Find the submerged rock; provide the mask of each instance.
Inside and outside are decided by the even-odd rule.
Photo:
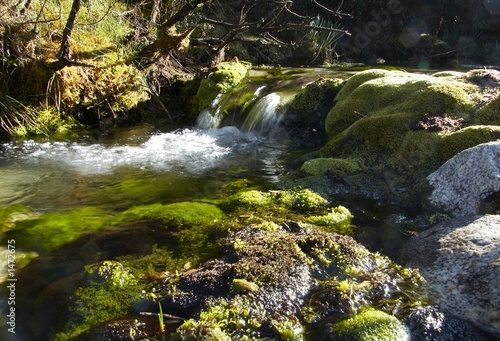
[[[458,154],[448,161],[435,172],[428,176],[429,183],[434,187],[431,197],[431,202],[435,205],[444,207],[456,216],[464,216],[477,214],[479,205],[481,201],[490,195],[500,191],[500,142],[489,142],[466,150]]]
[[[410,259],[406,266],[419,268],[422,274],[426,278],[431,295],[435,297],[440,308],[444,311],[469,321],[500,336],[500,319],[498,314],[500,307],[500,288],[498,284],[500,280],[500,215],[487,215],[461,218],[443,222],[424,232],[417,238],[409,241],[402,249],[403,254]]]

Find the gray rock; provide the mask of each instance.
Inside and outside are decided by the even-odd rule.
[[[481,327],[490,332],[500,335],[500,215],[487,215],[485,216],[463,217],[443,222],[430,229],[423,232],[418,237],[411,240],[402,248],[402,254],[409,259],[406,266],[419,268],[421,273],[428,282],[430,294],[435,298],[440,309],[444,311],[469,321]]]
[[[467,149],[459,153],[449,160],[435,172],[428,176],[429,183],[434,187],[431,197],[431,202],[437,206],[443,206],[455,216],[464,216],[477,214],[478,207],[482,200],[492,194],[500,191],[500,142],[490,142]]]

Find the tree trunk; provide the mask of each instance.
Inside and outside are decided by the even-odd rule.
[[[70,61],[71,57],[70,41],[73,28],[75,24],[76,18],[81,5],[82,0],[73,0],[73,4],[65,27],[63,31],[61,46],[58,57],[60,61]]]

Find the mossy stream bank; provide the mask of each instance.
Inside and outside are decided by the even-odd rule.
[[[487,340],[480,330],[454,317],[434,309],[425,289],[425,280],[413,269],[407,269],[356,242],[371,223],[355,226],[379,207],[385,232],[376,232],[399,249],[399,242],[389,234],[413,234],[448,216],[446,210],[428,205],[426,176],[454,154],[476,144],[498,139],[499,124],[495,90],[499,79],[494,71],[473,71],[466,73],[414,74],[398,71],[368,70],[350,77],[318,79],[304,86],[278,106],[281,120],[274,122],[289,142],[287,172],[273,174],[274,183],[265,180],[265,172],[255,176],[256,164],[277,163],[278,157],[259,159],[252,157],[265,150],[263,143],[247,140],[238,152],[251,149],[249,160],[223,163],[229,147],[204,138],[200,145],[209,145],[220,167],[202,168],[205,178],[184,175],[207,161],[203,149],[192,157],[199,163],[169,168],[151,177],[158,163],[139,164],[148,170],[127,170],[136,163],[99,164],[103,173],[80,174],[86,163],[76,163],[76,170],[65,166],[60,176],[44,176],[35,182],[53,199],[49,208],[33,193],[30,198],[8,197],[1,214],[3,235],[19,242],[18,256],[25,259],[22,270],[19,264],[18,329],[22,338],[42,340],[209,339],[319,339],[388,340],[411,338],[453,340],[457,334],[472,340]],[[241,121],[235,119],[249,101],[236,80],[225,88],[217,108],[206,115],[220,115],[220,125]],[[75,152],[97,149],[76,144],[67,148],[56,143],[40,144],[44,148],[80,161]],[[51,178],[63,179],[68,189],[61,197],[50,190]],[[126,149],[97,147],[98,155],[113,160]],[[416,215],[388,217],[388,208],[401,207],[413,210]],[[143,155],[153,139],[136,143],[132,159]],[[24,165],[19,158],[3,177],[7,180]],[[136,178],[114,179],[119,172],[133,173]],[[363,203],[371,200],[373,207],[365,211]],[[238,129],[225,127],[224,132],[234,134]],[[219,80],[235,75],[222,72]],[[364,235],[368,246],[374,238]],[[218,88],[207,81],[207,88]],[[316,151],[305,154],[303,148]]]

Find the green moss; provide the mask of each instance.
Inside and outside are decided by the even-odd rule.
[[[322,128],[322,122],[321,118],[324,112],[328,112],[333,106],[335,97],[342,87],[345,80],[338,78],[332,79],[323,79],[309,84],[294,97],[287,110],[288,114],[293,113],[297,113],[299,118],[298,121],[299,122],[307,127],[318,129]]]
[[[254,292],[258,290],[259,290],[259,286],[256,283],[248,281],[245,279],[239,279],[235,278],[232,282],[231,287],[231,292],[236,294],[241,293]]]
[[[313,210],[322,206],[324,206],[329,202],[318,194],[308,189],[299,189],[297,190],[290,190],[281,192],[282,196],[278,194],[277,198],[280,203],[295,210],[300,211],[304,211]]]
[[[92,112],[101,119],[105,118],[112,119],[117,119],[119,115],[127,112],[138,105],[138,103],[146,101],[149,97],[143,76],[138,69],[133,66],[119,63],[115,60],[102,60],[98,68],[86,69],[75,67],[65,68],[57,72],[58,81],[61,89],[61,100],[67,112],[72,112],[77,108],[80,110],[88,110]]]
[[[391,167],[408,174],[422,174],[426,175],[437,169],[441,163],[441,158],[439,154],[440,150],[441,138],[439,134],[421,130],[419,131],[411,131],[406,134],[400,147],[390,160]]]
[[[322,175],[326,173],[330,175],[337,176],[343,176],[354,173],[361,170],[361,168],[358,161],[354,159],[350,158],[345,159],[337,158],[317,158],[305,162],[301,168],[301,171],[311,175]]]
[[[449,134],[442,135],[441,148],[440,152],[441,162],[444,162],[463,150],[473,147],[479,144],[497,140],[500,139],[500,126],[492,125],[494,126],[471,126]]]
[[[374,69],[370,70],[367,70],[359,72],[349,78],[348,80],[337,96],[336,99],[337,101],[341,101],[348,97],[354,90],[362,84],[370,80],[386,76],[390,74],[390,71],[385,70],[381,69]]]
[[[312,216],[307,218],[308,221],[314,224],[334,229],[336,232],[344,234],[352,234],[352,228],[351,221],[353,216],[348,209],[342,206],[337,206],[339,207],[332,208],[331,212],[325,215],[319,216]]]
[[[497,96],[496,98],[487,104],[477,111],[474,115],[474,123],[478,125],[500,125],[500,96]]]
[[[409,337],[405,326],[395,317],[381,311],[370,309],[366,309],[360,313],[343,321],[337,323],[333,326],[332,335],[332,340],[370,341],[368,340],[379,341],[405,340]]]
[[[198,113],[207,108],[208,108],[218,95],[223,94],[230,89],[235,87],[243,80],[247,73],[249,66],[242,63],[225,62],[218,65],[215,70],[207,78],[202,80],[192,103],[192,110],[194,113]]]
[[[77,289],[74,298],[75,303],[69,317],[69,321],[64,330],[55,336],[54,340],[68,340],[73,338],[97,324],[116,318],[125,316],[130,313],[130,307],[141,300],[142,292],[144,288],[135,277],[129,269],[125,268],[122,264],[112,261],[106,261],[101,264],[87,266],[88,278],[87,284]]]
[[[339,94],[340,98],[338,103],[329,113],[326,122],[326,131],[331,135],[338,134],[357,121],[370,116],[381,116],[398,114],[420,116],[426,114],[431,114],[437,116],[449,113],[457,117],[466,117],[473,110],[473,103],[469,94],[477,90],[477,86],[456,81],[424,75],[392,71],[382,76],[359,84],[358,79],[354,79],[356,87],[346,96],[343,90],[349,87],[351,80],[350,78]]]
[[[114,218],[113,223],[118,224],[126,223],[145,219],[152,220],[159,220],[168,223],[174,223],[180,225],[193,225],[213,222],[224,218],[223,212],[216,206],[212,204],[195,202],[182,202],[165,205],[161,204],[142,205],[133,207],[121,213]]]
[[[256,225],[251,226],[251,227],[268,231],[277,231],[279,227],[280,226],[273,222],[271,222],[265,221],[261,223]]]
[[[111,217],[107,212],[95,207],[84,207],[69,211],[56,212],[45,214],[33,219],[24,220],[17,223],[17,228],[25,231],[32,237],[32,241],[36,247],[40,246],[48,250],[53,250],[63,245],[79,238],[82,234],[94,232],[104,229],[109,222]]]
[[[265,311],[263,307],[244,296],[237,295],[233,300],[229,301],[221,298],[211,299],[206,305],[197,318],[188,320],[181,325],[177,330],[177,334],[173,340],[183,340],[187,341],[192,340],[248,340],[257,339],[259,334],[258,331],[261,326],[261,316],[265,316]]]
[[[327,200],[312,191],[308,189],[290,189],[292,190],[263,192],[261,191],[253,190],[241,192],[227,198],[223,205],[227,210],[246,209],[252,209],[256,210],[263,209],[270,211],[275,210],[278,212],[286,210],[303,211],[312,210],[327,204]]]
[[[339,94],[341,99],[328,115],[326,122],[326,128],[331,137],[321,152],[321,156],[350,158],[355,157],[365,166],[379,168],[389,167],[415,174],[433,170],[441,164],[442,159],[439,153],[450,155],[451,151],[442,151],[447,149],[437,132],[415,131],[415,122],[425,115],[440,117],[446,117],[450,120],[470,119],[479,88],[456,78],[440,77],[396,71],[375,72],[376,78],[370,78],[371,73],[356,75],[350,78]],[[340,96],[346,88],[349,94]],[[351,78],[355,86],[350,86]],[[485,138],[475,139],[484,141]],[[423,162],[420,168],[419,162]]]

